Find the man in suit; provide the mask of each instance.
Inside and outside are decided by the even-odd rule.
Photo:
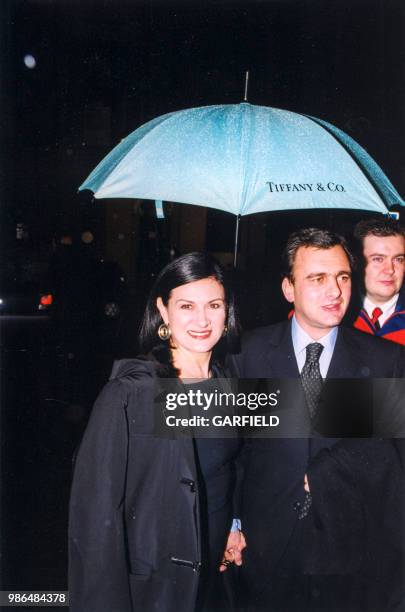
[[[244,471],[241,499],[241,518],[248,545],[245,552],[242,572],[246,602],[244,610],[274,612],[364,612],[379,612],[404,609],[403,588],[403,476],[398,450],[391,440],[323,437],[315,433],[311,438],[246,439],[242,459]],[[285,275],[281,284],[285,299],[294,304],[294,315],[290,321],[254,331],[246,336],[240,354],[231,358],[231,371],[236,378],[301,378],[303,393],[296,396],[311,423],[315,423],[325,380],[340,378],[370,379],[376,377],[390,378],[403,376],[403,348],[340,326],[350,300],[352,259],[344,239],[328,231],[307,228],[290,236],[285,251]]]
[[[405,235],[404,228],[396,221],[390,218],[382,217],[381,218],[362,221],[357,224],[354,234],[361,250],[364,295],[362,297],[362,307],[354,324],[356,328],[367,333],[405,345],[405,290],[403,283],[405,272]]]

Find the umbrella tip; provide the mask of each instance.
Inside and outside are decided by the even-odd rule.
[[[247,70],[245,74],[245,82],[244,97],[243,101],[246,102],[248,101],[248,93],[249,75],[249,71]]]

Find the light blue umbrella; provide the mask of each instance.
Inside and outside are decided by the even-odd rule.
[[[96,198],[134,198],[160,200],[204,206],[230,212],[238,217],[259,212],[326,208],[363,210],[385,213],[394,204],[405,204],[382,170],[364,149],[346,134],[329,123],[313,117],[273,108],[242,103],[233,105],[219,105],[187,109],[167,114],[150,121],[133,132],[111,151],[92,172],[79,189],[92,189]]]

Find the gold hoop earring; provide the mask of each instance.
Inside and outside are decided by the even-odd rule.
[[[169,325],[162,323],[159,327],[157,331],[157,334],[162,341],[166,341],[170,338],[171,334],[171,331]]]
[[[229,326],[225,325],[222,335],[222,337],[225,337],[228,331],[228,327]]]

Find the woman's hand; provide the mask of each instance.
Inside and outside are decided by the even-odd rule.
[[[228,538],[223,556],[223,560],[219,567],[219,571],[222,572],[226,571],[228,566],[232,563],[239,566],[242,565],[242,553],[243,549],[247,546],[245,538],[243,533],[239,530],[235,531],[229,533]]]

